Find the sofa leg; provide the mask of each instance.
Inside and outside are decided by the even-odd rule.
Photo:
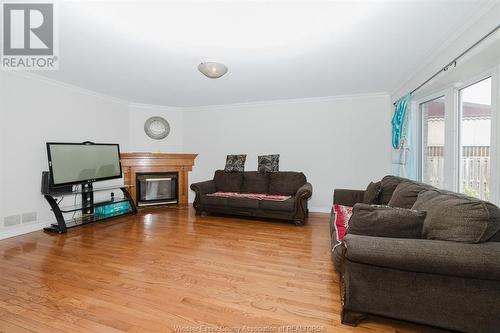
[[[197,209],[195,211],[195,215],[197,216],[201,216],[202,215],[202,211]]]
[[[367,315],[363,313],[360,313],[344,309],[342,309],[341,318],[341,323],[345,325],[353,326],[357,326],[361,321],[367,318]]]
[[[304,224],[303,221],[304,220],[295,219],[294,222],[294,224],[298,226],[302,226]]]

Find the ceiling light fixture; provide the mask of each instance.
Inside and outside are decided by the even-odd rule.
[[[219,78],[225,74],[227,73],[228,69],[224,64],[215,62],[203,62],[198,65],[198,69],[201,73],[210,78],[214,79]]]

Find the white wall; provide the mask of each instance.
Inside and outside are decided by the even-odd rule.
[[[190,179],[191,183],[212,178],[215,170],[224,168],[226,154],[248,153],[245,170],[257,170],[257,155],[275,153],[280,153],[280,170],[303,171],[313,186],[313,196],[310,202],[310,209],[314,211],[330,211],[334,188],[364,189],[370,180],[379,180],[391,170],[388,162],[390,158],[390,106],[389,96],[384,94],[364,95],[276,102],[189,108],[185,110],[184,151],[199,153]]]
[[[0,141],[1,163],[0,182],[1,186],[0,199],[2,206],[0,210],[0,238],[33,230],[39,229],[53,221],[49,208],[40,193],[41,172],[48,169],[45,142],[54,141],[82,142],[89,141],[118,143],[126,150],[129,145],[129,128],[128,103],[84,90],[45,79],[32,75],[8,72],[0,72]],[[37,212],[37,221],[5,228],[3,217],[32,212]]]
[[[129,130],[130,136],[130,142],[129,151],[138,152],[183,152],[183,112],[181,108],[139,104],[130,104],[130,126]],[[160,116],[166,119],[170,125],[170,134],[165,140],[155,140],[148,137],[144,131],[144,124],[147,119],[154,116]]]

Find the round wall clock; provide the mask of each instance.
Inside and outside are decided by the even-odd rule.
[[[153,139],[160,140],[166,138],[169,134],[170,130],[170,126],[167,120],[158,116],[147,119],[144,125],[144,131],[149,137]]]

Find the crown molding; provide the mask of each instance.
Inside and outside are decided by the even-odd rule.
[[[129,103],[129,107],[132,108],[138,108],[154,110],[173,111],[181,111],[185,108],[181,107],[172,106],[158,105],[153,104],[135,103]]]
[[[286,99],[268,100],[251,102],[237,103],[224,104],[200,106],[182,107],[178,107],[181,109],[188,112],[195,111],[205,111],[217,109],[217,110],[224,109],[232,109],[245,107],[262,106],[266,106],[283,105],[294,104],[315,103],[337,101],[368,98],[390,98],[389,94],[385,92],[377,92],[375,93],[365,93],[344,95],[330,96],[312,97],[304,98]]]
[[[431,66],[434,61],[441,55],[473,26],[494,7],[499,4],[498,0],[490,0],[484,3],[478,3],[477,8],[471,16],[464,22],[459,23],[455,28],[450,30],[454,32],[446,37],[438,44],[440,46],[428,53],[428,55],[424,57],[424,61],[407,75],[405,75],[406,79],[403,79],[401,84],[397,85],[397,88],[391,90],[390,95],[393,98],[398,98],[401,96],[395,96],[407,86],[422,72],[427,68]],[[438,66],[435,70],[437,70],[447,64],[443,63]]]
[[[78,86],[57,80],[45,77],[41,75],[30,72],[22,71],[2,71],[2,74],[7,74],[35,80],[75,92],[98,98],[126,105],[130,104],[129,102],[123,99],[105,94],[101,93]]]
[[[328,102],[354,99],[373,98],[390,98],[390,95],[386,92],[363,93],[328,96],[298,98],[267,100],[237,103],[220,104],[197,106],[171,106],[132,102],[116,97],[104,94],[91,90],[57,80],[48,78],[41,75],[23,71],[2,71],[0,75],[5,74],[13,75],[35,80],[65,89],[71,90],[75,92],[107,100],[126,105],[130,108],[139,108],[155,110],[172,111],[199,111],[219,109],[230,109],[246,107],[283,105]]]

